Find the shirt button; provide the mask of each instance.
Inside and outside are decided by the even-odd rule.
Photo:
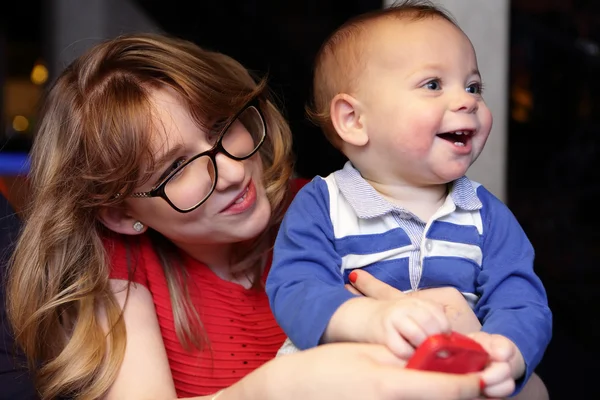
[[[433,244],[431,240],[427,240],[425,244],[425,247],[427,251],[431,251],[433,246]]]

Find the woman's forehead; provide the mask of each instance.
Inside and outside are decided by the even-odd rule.
[[[181,125],[186,123],[191,117],[184,101],[178,93],[172,88],[165,87],[165,88],[154,89],[154,90],[150,92],[150,98],[153,108],[153,120],[166,127],[178,128]]]
[[[198,132],[199,127],[197,123],[191,115],[186,104],[179,94],[174,90],[170,88],[163,88],[152,90],[150,98],[153,108],[152,122],[154,134],[152,136],[152,148],[162,148],[180,144],[184,141],[185,135],[191,132]]]

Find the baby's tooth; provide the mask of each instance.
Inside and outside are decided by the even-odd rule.
[[[464,143],[460,142],[454,142],[454,145],[460,147],[464,147],[465,145]]]

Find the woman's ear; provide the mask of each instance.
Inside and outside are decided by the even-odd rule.
[[[110,230],[118,233],[130,235],[137,235],[145,232],[147,228],[142,222],[129,215],[123,207],[102,207],[99,211],[98,218],[103,225]]]
[[[340,138],[346,143],[355,146],[361,147],[367,144],[369,139],[366,128],[365,116],[362,111],[362,105],[356,98],[344,93],[340,93],[335,96],[331,102],[330,109],[331,120],[334,127]]]

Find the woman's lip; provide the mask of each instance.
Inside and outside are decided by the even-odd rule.
[[[221,212],[225,211],[227,209],[232,206],[235,202],[246,194],[249,189],[250,183],[249,181],[248,183],[240,193],[229,203],[221,210]]]
[[[220,213],[228,213],[235,214],[243,212],[253,204],[256,198],[256,190],[252,180],[250,181],[243,191],[240,192]],[[244,198],[244,200],[238,203],[236,203],[240,198]]]

